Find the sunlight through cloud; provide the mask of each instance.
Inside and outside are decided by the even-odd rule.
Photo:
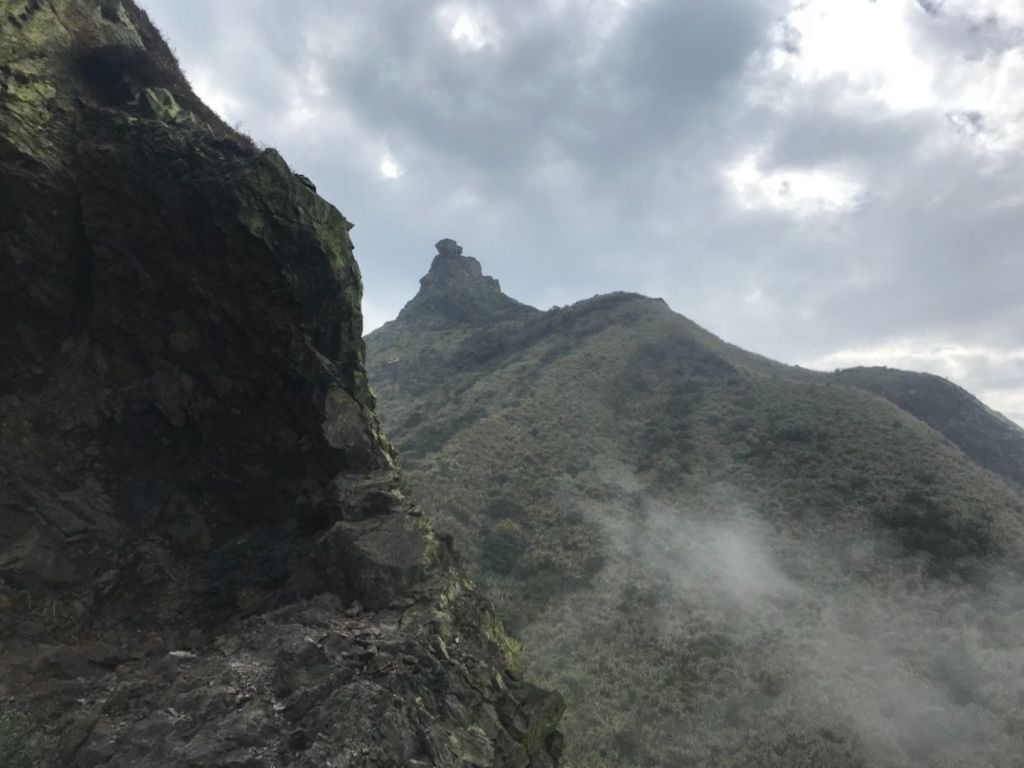
[[[913,4],[900,2],[836,2],[832,0],[811,0],[800,4],[790,13],[777,33],[779,38],[773,61],[775,68],[789,72],[798,81],[811,82],[837,77],[847,79],[851,90],[864,96],[881,100],[894,109],[904,111],[933,105],[937,101],[931,86],[932,71],[926,62],[917,56],[910,39],[910,30],[905,17],[908,12],[914,12]]]
[[[397,179],[404,174],[400,167],[390,155],[386,154],[381,160],[379,168],[380,175],[385,179],[392,180]]]
[[[442,27],[456,46],[465,50],[478,51],[488,46],[496,46],[499,38],[497,25],[486,11],[474,11],[460,5],[445,5],[438,10],[437,17]]]

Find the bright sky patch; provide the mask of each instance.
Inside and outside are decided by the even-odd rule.
[[[390,155],[385,155],[382,159],[379,167],[380,175],[385,179],[391,180],[398,179],[402,174],[402,170]]]
[[[441,7],[437,13],[437,17],[442,27],[456,46],[465,50],[478,51],[488,46],[496,46],[498,38],[498,30],[496,25],[487,13],[480,11],[475,12],[462,6],[448,5]]]
[[[862,186],[839,172],[819,168],[807,169],[763,169],[758,153],[750,153],[723,174],[738,206],[746,210],[774,210],[800,216],[827,213],[836,213],[855,207],[858,201]]]
[[[796,81],[811,82],[832,78],[845,78],[848,82],[847,90],[861,96],[882,101],[895,110],[910,110],[934,105],[936,99],[932,86],[932,69],[915,53],[906,14],[923,12],[912,2],[885,0],[879,2],[822,0],[810,0],[795,7],[780,29],[780,44],[775,53],[773,64],[778,69],[787,71]]]
[[[220,84],[210,72],[205,70],[200,70],[196,72],[190,72],[192,88],[202,101],[227,122],[233,124],[239,120],[244,111],[242,102],[229,91],[221,87]]]
[[[1015,0],[806,0],[796,3],[775,30],[774,47],[766,60],[769,80],[760,83],[760,99],[783,103],[790,88],[827,83],[835,89],[836,105],[856,112],[881,106],[896,115],[925,110],[947,117],[952,136],[969,141],[978,151],[999,152],[1024,148],[1024,92],[1019,86],[1024,73],[1021,25],[1024,21],[1024,3]],[[968,47],[963,56],[951,56],[941,41],[959,37]]]

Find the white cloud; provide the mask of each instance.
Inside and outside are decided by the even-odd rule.
[[[477,49],[484,47],[487,43],[487,39],[477,23],[467,15],[462,14],[453,26],[451,30],[451,36],[454,41],[463,41],[470,47]]]
[[[500,31],[492,16],[483,9],[473,9],[465,6],[448,4],[440,7],[437,12],[437,18],[443,29],[458,47],[467,50],[478,51],[489,46],[496,47],[500,38]]]
[[[393,318],[393,315],[389,307],[380,307],[370,299],[364,297],[362,304],[363,328],[364,333],[369,333],[378,328]]]
[[[379,168],[380,174],[383,178],[391,180],[397,179],[403,175],[403,171],[393,158],[389,154],[385,154],[381,160]]]
[[[1018,0],[940,0],[939,9],[944,14],[971,18],[976,23],[982,23],[990,19],[1000,19],[1004,24],[1015,25],[1024,25],[1024,5]]]
[[[956,378],[966,374],[968,366],[973,362],[981,361],[998,364],[1016,362],[1024,363],[1024,349],[1000,349],[977,346],[969,346],[918,339],[903,339],[876,346],[839,350],[819,359],[820,367],[844,367],[852,365],[890,365],[894,363],[936,363]]]
[[[198,97],[228,123],[237,123],[245,112],[245,106],[239,98],[223,87],[221,83],[210,71],[203,69],[189,72],[192,87]]]
[[[999,153],[1024,147],[1024,91],[1018,87],[1024,75],[1023,33],[1013,25],[1024,24],[1024,4],[1016,0],[957,0],[929,5],[934,12],[926,12],[919,0],[794,0],[793,7],[775,29],[772,48],[756,60],[756,73],[748,95],[753,102],[783,110],[801,96],[800,88],[827,83],[837,89],[833,108],[861,115],[870,108],[898,115],[924,111],[948,118],[949,134],[928,138],[938,143],[967,139],[972,147],[984,153]],[[958,55],[951,55],[948,43],[954,38],[966,46]]]
[[[780,45],[775,51],[772,62],[775,68],[799,82],[814,82],[837,77],[847,78],[849,92],[859,97],[879,100],[896,110],[909,110],[933,105],[936,100],[932,87],[932,68],[914,52],[907,17],[909,13],[920,12],[913,0],[881,0],[877,2],[854,0],[811,0],[797,3],[777,32]]]
[[[948,115],[961,118],[958,127],[963,128],[963,116],[970,117],[968,131],[961,131],[972,137],[979,148],[995,153],[1024,148],[1024,91],[1019,87],[1024,78],[1024,49],[1016,48],[999,55],[974,61],[965,61],[950,69],[944,79],[948,93],[944,107]]]
[[[745,210],[775,210],[799,216],[839,212],[856,207],[863,186],[840,171],[822,168],[803,169],[795,168],[763,169],[760,153],[750,152],[723,173],[738,205]]]
[[[324,112],[332,106],[327,98],[329,91],[323,69],[315,62],[310,62],[305,72],[299,73],[290,78],[293,84],[288,110],[283,115],[284,123],[299,129],[309,125],[314,125],[328,119]]]

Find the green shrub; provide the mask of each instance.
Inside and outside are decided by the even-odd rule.
[[[502,522],[484,537],[482,543],[482,566],[484,570],[503,575],[511,574],[526,551],[527,545],[524,535],[510,523]]]
[[[38,768],[41,764],[32,745],[32,729],[30,720],[19,712],[4,708],[0,712],[0,768]]]
[[[498,520],[503,519],[510,519],[514,520],[521,519],[525,516],[525,512],[520,504],[506,497],[499,496],[490,500],[484,510],[484,514],[489,518]]]

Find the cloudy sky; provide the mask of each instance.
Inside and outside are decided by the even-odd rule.
[[[783,361],[825,369],[860,364],[884,364],[944,374],[1024,424],[1024,5],[1018,0],[281,0],[141,0],[173,45],[199,94],[226,119],[282,153],[357,225],[353,234],[366,285],[365,312],[368,330],[393,317],[415,291],[441,237],[455,237],[514,297],[545,309],[616,289],[663,297],[677,310],[732,342]]]

